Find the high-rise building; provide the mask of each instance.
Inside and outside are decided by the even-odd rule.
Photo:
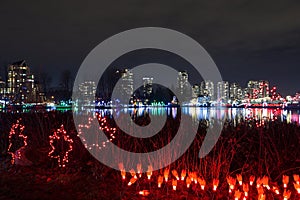
[[[230,88],[230,100],[242,100],[243,98],[243,91],[241,87],[238,83],[231,83]]]
[[[198,98],[201,94],[201,88],[199,84],[194,84],[192,87],[192,98]]]
[[[94,103],[95,99],[96,89],[96,85],[94,81],[84,81],[84,82],[79,84],[79,91],[81,96],[83,100],[84,105],[92,105]]]
[[[210,100],[214,100],[215,95],[214,92],[214,83],[212,81],[208,80],[206,81],[202,81],[201,84],[201,95],[209,97]]]
[[[20,104],[25,103],[38,103],[42,101],[43,101],[43,97],[40,97],[40,95],[39,86],[38,88],[34,79],[34,75],[30,73],[30,69],[26,63],[25,60],[23,60],[11,64],[8,68],[8,73],[7,88],[6,93],[8,98],[14,103]]]
[[[147,95],[151,95],[151,94],[153,91],[152,85],[153,83],[153,78],[151,77],[144,77],[143,80],[143,93]]]
[[[127,96],[132,96],[134,91],[133,90],[133,83],[134,85],[133,78],[133,73],[128,69],[125,69],[121,70],[117,70],[116,73],[119,77],[120,84],[118,85],[121,87],[117,88],[117,89],[120,95],[124,97]],[[128,103],[126,102],[121,102],[124,103]],[[133,99],[129,100],[132,101],[132,100]]]
[[[259,83],[259,93],[258,97],[261,98],[269,97],[269,82],[265,80],[260,80]]]
[[[218,82],[217,85],[217,100],[220,101],[228,101],[229,99],[229,83],[226,81],[221,81],[223,82]]]
[[[247,85],[247,89],[248,97],[251,99],[255,99],[269,97],[269,82],[265,80],[256,81],[252,80],[250,81],[249,81]]]
[[[143,94],[144,104],[148,104],[149,100],[149,97],[150,99],[152,92],[153,94],[153,88],[152,86],[153,82],[153,78],[151,77],[143,77]]]
[[[247,89],[247,95],[249,99],[255,99],[259,98],[259,81],[250,80],[249,82],[248,80]]]
[[[188,73],[185,71],[179,71],[178,74],[178,84],[179,94],[182,95],[186,95],[186,94],[188,87]]]
[[[3,99],[5,95],[5,84],[6,86],[5,82],[5,80],[4,82],[0,76],[0,99]]]

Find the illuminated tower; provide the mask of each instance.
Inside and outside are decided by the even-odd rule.
[[[86,81],[80,84],[79,85],[79,90],[84,102],[84,105],[92,105],[94,103],[96,91],[96,85],[94,81]]]
[[[117,88],[117,89],[121,95],[121,96],[125,97],[126,96],[130,96],[131,98],[130,103],[132,100],[132,96],[134,91],[133,90],[133,74],[129,69],[126,69],[122,70],[117,70],[116,73],[119,77],[120,84],[118,85],[121,87]],[[122,102],[125,103],[129,103],[127,102]]]
[[[201,94],[201,90],[200,85],[196,84],[192,86],[192,98],[196,98],[200,96]]]
[[[243,91],[241,87],[238,83],[232,83],[230,86],[230,99],[233,100],[242,100],[243,96]]]
[[[247,88],[248,98],[252,99],[256,99],[259,98],[259,81],[256,81],[250,80],[247,85]]]
[[[262,98],[269,97],[269,82],[265,80],[260,80],[259,83],[259,98]]]
[[[144,103],[147,104],[148,104],[149,100],[150,97],[153,92],[152,83],[153,85],[153,78],[151,77],[144,77],[143,80],[143,95]]]
[[[214,83],[212,81],[208,80],[206,81],[202,81],[201,84],[201,95],[202,95],[206,96],[210,98],[210,100],[214,100]]]
[[[34,75],[30,73],[30,69],[24,60],[13,63],[8,68],[7,93],[7,94],[10,99],[13,102],[17,104],[28,103],[36,102],[39,100],[38,97],[38,92],[36,87],[35,86]]]
[[[178,74],[178,82],[179,94],[181,95],[185,95],[186,92],[188,88],[188,73],[185,71],[179,71]]]
[[[218,82],[217,85],[217,97],[218,101],[228,101],[229,97],[229,83],[226,81],[221,81],[223,82]]]
[[[4,98],[5,94],[5,83],[1,78],[0,76],[0,100]]]

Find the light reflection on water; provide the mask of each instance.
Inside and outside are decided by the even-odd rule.
[[[176,118],[178,114],[179,108],[183,114],[191,116],[192,120],[206,120],[210,121],[215,119],[220,120],[226,119],[232,121],[235,125],[243,121],[251,120],[262,121],[278,120],[285,121],[288,123],[295,123],[299,124],[300,120],[300,112],[297,110],[269,109],[271,108],[216,108],[194,107],[173,108],[161,107],[156,108],[135,108],[113,109],[107,109],[97,110],[103,115],[111,115],[113,111],[115,115],[118,116],[120,112],[134,116],[140,117],[145,116],[149,114],[155,116],[167,115]]]

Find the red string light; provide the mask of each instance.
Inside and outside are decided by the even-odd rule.
[[[23,119],[19,118],[21,119],[17,120],[15,124],[13,124],[10,130],[9,137],[9,145],[7,150],[9,154],[11,154],[12,157],[11,162],[13,164],[15,163],[15,159],[21,159],[22,155],[20,150],[25,148],[27,145],[27,136],[24,135],[23,132],[25,128],[25,126],[19,123]],[[24,143],[23,146],[22,146],[16,150],[14,150],[12,146],[17,145],[17,139],[20,138],[24,141],[21,141]]]
[[[49,141],[51,148],[51,150],[48,155],[50,158],[54,158],[57,159],[59,168],[60,167],[64,167],[67,165],[65,164],[69,162],[69,151],[70,153],[73,149],[73,140],[67,134],[66,130],[65,130],[63,125],[61,125],[61,127],[55,131],[53,135],[49,136],[50,141]]]
[[[115,138],[116,128],[112,127],[109,127],[108,123],[105,117],[102,117],[99,113],[95,113],[97,114],[93,117],[89,117],[88,120],[87,124],[80,124],[78,128],[78,135],[83,143],[86,149],[91,150],[94,148],[98,148],[100,150],[106,147],[106,144],[114,140]],[[100,125],[99,128],[102,131],[109,132],[109,139],[105,141],[103,141],[100,145],[98,140],[97,143],[88,144],[88,143],[84,135],[85,134],[87,134],[82,130],[86,129],[90,129],[92,125],[92,122],[96,119],[97,119]]]

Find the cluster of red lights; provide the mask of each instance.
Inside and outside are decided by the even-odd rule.
[[[61,125],[61,126],[56,132],[55,130],[53,135],[49,136],[50,141],[49,141],[51,148],[51,150],[48,155],[49,157],[57,159],[59,168],[60,167],[64,167],[67,165],[65,164],[69,162],[69,151],[70,153],[73,149],[73,140],[67,134],[66,130],[65,130],[63,125]]]
[[[9,145],[7,151],[12,156],[11,163],[13,164],[15,163],[15,159],[21,159],[21,152],[20,150],[25,148],[27,145],[27,136],[24,135],[23,132],[25,128],[25,126],[21,124],[20,123],[21,119],[22,120],[21,118],[15,122],[12,126],[9,133]],[[19,138],[21,138],[22,139],[24,144],[18,150],[14,151],[12,149],[13,145],[18,142],[15,141]]]
[[[282,186],[280,190],[279,184],[269,183],[269,177],[265,176],[261,177],[250,176],[246,182],[241,174],[237,174],[236,177],[228,176],[227,178],[228,190],[229,196],[231,196],[236,200],[245,200],[250,199],[249,194],[257,195],[257,200],[265,200],[267,196],[270,192],[279,197],[281,196],[284,200],[290,199],[293,190],[288,190],[288,185],[290,182],[289,176],[284,175],[282,179]],[[186,188],[190,188],[191,184],[199,185],[201,190],[204,192],[210,189],[210,187],[213,192],[217,192],[220,181],[217,177],[212,180],[212,184],[207,183],[207,182],[203,176],[199,176],[197,172],[193,171],[182,170],[180,174],[175,169],[171,170],[169,168],[165,168],[162,174],[157,174],[157,184],[158,188],[161,188],[163,184],[171,184],[174,191],[178,189],[177,188],[178,184],[182,184],[186,185]],[[129,181],[127,185],[130,186],[136,183],[138,179],[142,177],[142,172],[138,170],[142,167],[139,164],[137,167],[138,173],[136,173],[134,169],[130,169],[130,177]],[[294,181],[293,184],[296,194],[300,197],[300,182],[299,175],[295,174],[293,176]],[[119,167],[123,181],[126,181],[127,174],[122,163],[119,166]],[[141,196],[148,196],[151,192],[148,190],[143,190],[138,192]],[[152,168],[150,165],[147,172],[147,180],[150,180],[152,175]],[[254,189],[258,192],[254,192],[253,188]]]
[[[84,145],[88,150],[93,150],[91,149],[96,148],[99,150],[106,147],[106,144],[110,142],[114,139],[115,139],[115,134],[117,129],[112,127],[109,127],[108,123],[105,117],[103,117],[98,113],[96,113],[96,115],[92,117],[89,117],[88,120],[87,124],[80,124],[78,127],[78,137],[80,137]],[[88,143],[86,140],[84,135],[87,133],[82,130],[85,129],[90,129],[94,120],[95,120],[100,124],[99,129],[102,131],[110,133],[109,137],[111,137],[105,141],[102,141],[100,145],[98,140],[97,143],[88,144]],[[99,134],[97,133],[92,133],[95,134]]]

